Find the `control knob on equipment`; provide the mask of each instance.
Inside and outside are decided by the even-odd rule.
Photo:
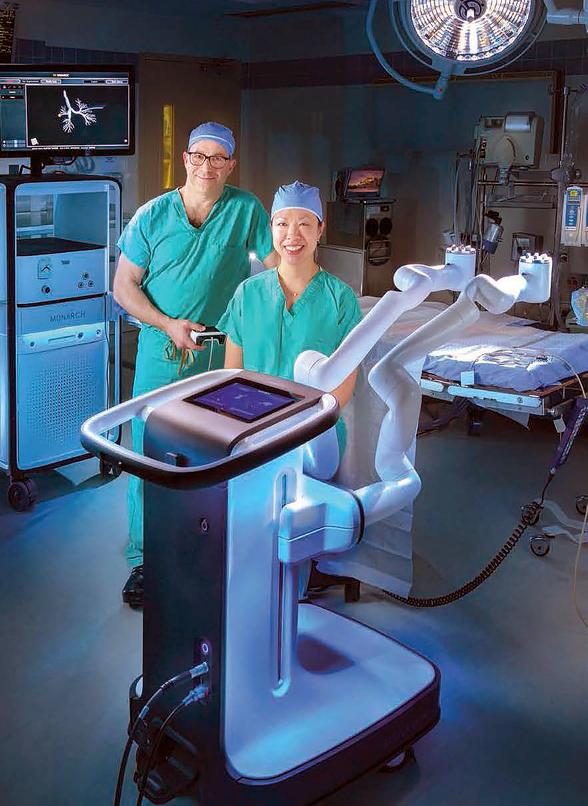
[[[51,288],[47,285],[43,285],[41,289],[42,293],[47,294],[49,294],[51,290]]]

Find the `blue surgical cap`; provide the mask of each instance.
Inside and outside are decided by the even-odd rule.
[[[234,136],[231,130],[223,125],[215,122],[207,122],[201,124],[192,130],[189,137],[188,146],[188,152],[193,144],[201,140],[212,140],[217,142],[225,148],[229,157],[233,156],[235,149],[235,141]]]
[[[316,215],[322,224],[323,218],[323,213],[319,190],[317,187],[311,186],[295,180],[292,184],[280,186],[274,196],[271,212],[272,220],[277,212],[287,209],[301,209],[306,210]]]

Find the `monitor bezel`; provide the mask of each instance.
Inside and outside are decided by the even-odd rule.
[[[14,157],[32,157],[49,159],[79,157],[95,157],[130,156],[135,154],[135,65],[121,64],[98,65],[88,64],[18,64],[14,63],[6,64],[0,64],[0,77],[12,75],[17,77],[19,73],[44,73],[48,71],[63,72],[83,72],[108,73],[113,71],[128,73],[129,81],[129,143],[127,147],[117,148],[95,148],[84,146],[62,149],[43,148],[37,149],[30,147],[22,149],[3,149],[0,138],[0,158],[7,159]]]
[[[381,198],[381,190],[386,171],[382,166],[354,166],[356,167],[346,169],[345,176],[344,194],[343,199],[351,201],[359,199],[377,199]],[[377,171],[382,173],[379,189],[378,189],[377,193],[356,191],[349,191],[349,183],[351,176],[355,171]]]

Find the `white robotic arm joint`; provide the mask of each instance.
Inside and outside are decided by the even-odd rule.
[[[303,475],[302,487],[299,497],[293,502],[283,507],[280,514],[278,536],[278,556],[281,563],[295,564],[326,553],[336,553],[347,550],[357,543],[363,532],[363,512],[359,501],[352,492]]]

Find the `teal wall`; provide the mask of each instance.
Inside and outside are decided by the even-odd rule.
[[[68,0],[26,0],[18,5],[16,28],[16,37],[43,42],[50,46],[139,53],[146,52],[244,59],[248,56],[243,20],[224,16],[223,3],[209,4],[214,10],[198,11],[198,0],[194,1],[188,13],[176,16],[166,5],[164,0],[160,3],[156,13],[137,12],[134,3],[97,2],[90,4]]]
[[[549,142],[550,97],[546,80],[488,81],[469,81],[453,83],[442,103],[395,85],[291,88],[247,91],[243,97],[242,143],[240,155],[242,184],[257,193],[267,206],[278,184],[299,179],[319,186],[325,200],[330,197],[332,172],[343,167],[364,164],[383,165],[388,172],[383,193],[398,200],[395,209],[395,252],[398,262],[413,261],[434,262],[440,259],[441,231],[451,225],[451,199],[455,153],[472,148],[474,127],[481,115],[533,110],[545,119],[544,149]],[[545,168],[554,165],[556,158],[545,156]]]
[[[256,192],[268,206],[276,185],[298,178],[320,185],[325,201],[330,195],[332,172],[346,166],[369,163],[382,165],[387,169],[386,194],[396,198],[394,243],[397,262],[440,260],[440,232],[451,224],[451,195],[455,151],[467,151],[472,144],[474,126],[481,115],[532,110],[545,118],[544,152],[549,141],[550,100],[546,80],[453,82],[443,103],[392,84],[372,84],[384,75],[369,52],[364,29],[366,4],[358,9],[284,15],[252,19],[236,19],[225,16],[226,3],[193,3],[183,17],[172,13],[183,4],[149,4],[150,13],[145,13],[139,0],[80,0],[28,0],[19,6],[16,33],[27,61],[46,58],[45,52],[62,61],[116,61],[117,54],[133,61],[140,52],[160,52],[234,58],[248,64],[242,108],[242,139],[238,153],[241,164],[241,183]],[[575,86],[588,79],[579,75],[588,72],[588,38],[583,27],[546,27],[539,45],[514,66],[526,70],[564,69]],[[574,95],[570,117],[574,130],[573,149],[588,178],[588,118],[585,102]],[[125,180],[125,211],[131,214],[135,205],[136,166],[133,158],[95,167],[122,173]],[[383,51],[399,51],[385,15],[382,1],[375,26]],[[551,168],[556,159],[546,154],[543,167]]]

